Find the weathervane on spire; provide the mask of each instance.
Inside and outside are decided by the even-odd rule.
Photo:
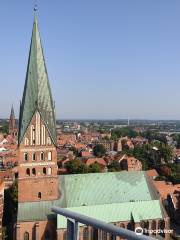
[[[34,8],[34,13],[36,13],[38,9],[37,3],[35,1]]]

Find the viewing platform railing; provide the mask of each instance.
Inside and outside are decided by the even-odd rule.
[[[112,224],[106,223],[102,221],[83,215],[66,209],[65,208],[53,207],[52,212],[63,216],[67,218],[67,240],[79,240],[79,230],[78,223],[81,223],[87,226],[91,226],[96,229],[104,231],[104,232],[112,234],[113,237],[111,239],[115,240],[117,238],[115,237],[120,237],[124,239],[133,240],[154,240],[156,239],[145,235],[138,235],[134,232],[120,227],[118,227]]]

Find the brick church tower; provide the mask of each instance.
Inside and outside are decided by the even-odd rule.
[[[40,34],[38,28],[37,17],[35,16],[28,62],[26,77],[22,101],[20,106],[19,129],[18,141],[19,151],[19,167],[18,190],[18,203],[41,201],[46,201],[58,199],[59,195],[58,190],[57,163],[56,138],[56,125],[53,101],[44,57],[41,43]]]
[[[18,129],[17,131],[16,125],[16,121],[14,111],[14,109],[12,105],[9,121],[9,132],[8,130],[10,136],[11,135],[12,137],[16,137],[17,135]]]

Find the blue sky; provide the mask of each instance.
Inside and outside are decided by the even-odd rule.
[[[57,118],[85,118],[114,119],[119,118],[180,119],[180,16],[179,12],[180,6],[180,0],[75,0],[52,0],[38,0],[38,19],[50,82],[56,106],[56,112]],[[17,117],[19,113],[19,102],[22,96],[33,22],[33,10],[34,1],[12,0],[1,1],[0,27],[1,31],[0,38],[0,117],[8,117],[13,102]]]

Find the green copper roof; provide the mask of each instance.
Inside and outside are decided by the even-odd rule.
[[[92,206],[101,206],[109,204],[129,203],[133,202],[146,201],[156,200],[157,199],[153,193],[152,195],[152,189],[147,180],[145,172],[130,172],[122,171],[124,172],[106,173],[78,174],[70,175],[65,175],[59,176],[59,190],[61,195],[59,199],[55,201],[46,201],[34,202],[18,203],[18,221],[39,220],[45,220],[47,216],[51,216],[51,206],[57,206],[65,208],[79,207]],[[137,219],[135,211],[133,216]]]
[[[101,220],[105,222],[110,223],[121,221],[129,221],[133,218],[134,222],[139,222],[143,220],[152,219],[162,219],[162,215],[161,205],[159,201],[160,200],[151,200],[149,201],[127,202],[123,203],[109,204],[102,205],[88,206],[77,207],[67,208],[67,209],[96,219]],[[57,227],[58,229],[67,227],[67,222],[66,218],[58,214],[57,219]],[[81,223],[80,226],[82,225]]]
[[[60,182],[64,185],[62,189],[63,189],[63,197],[64,206],[70,207],[83,206],[95,205],[102,204],[117,203],[131,201],[148,200],[152,200],[152,195],[150,189],[146,180],[145,173],[143,172],[131,172],[121,171],[123,172],[90,174],[68,175],[60,176],[61,181]]]
[[[38,110],[49,132],[53,142],[56,143],[56,127],[54,111],[54,106],[51,93],[46,66],[41,43],[40,34],[38,29],[38,25],[36,15],[35,17],[33,27],[33,29],[30,49],[28,63],[25,83],[23,97],[22,102],[20,108],[19,134],[19,143],[21,142],[27,128],[35,112]]]

